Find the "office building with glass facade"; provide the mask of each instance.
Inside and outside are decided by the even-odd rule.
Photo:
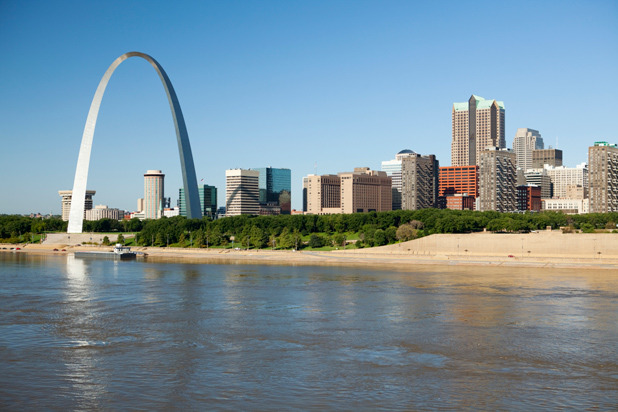
[[[217,204],[217,187],[206,185],[198,185],[198,194],[200,201],[200,205],[202,209],[202,215],[212,218],[216,218]],[[186,203],[186,198],[184,192],[184,188],[179,188],[179,197],[178,204],[181,216],[187,216]]]
[[[276,168],[268,167],[266,168],[260,168],[252,169],[259,172],[258,184],[259,188],[259,203],[264,210],[268,209],[268,214],[272,214],[272,210],[280,210],[281,214],[291,214],[291,170],[286,168]]]

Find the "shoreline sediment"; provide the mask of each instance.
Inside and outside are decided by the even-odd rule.
[[[618,236],[610,234],[563,234],[558,231],[526,234],[504,234],[482,233],[456,235],[452,234],[433,235],[412,241],[374,248],[325,251],[256,250],[209,249],[183,248],[133,247],[134,251],[147,254],[147,262],[171,262],[233,264],[312,265],[367,267],[381,267],[395,269],[405,269],[411,266],[522,267],[541,268],[618,270]],[[69,254],[77,251],[110,250],[109,246],[48,245],[27,244],[23,245],[1,245],[6,248],[3,252],[42,254]],[[22,248],[18,251],[7,250],[15,246]]]

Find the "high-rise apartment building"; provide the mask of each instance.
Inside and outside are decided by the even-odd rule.
[[[226,171],[226,216],[233,216],[246,214],[249,215],[259,215],[259,172],[256,170],[234,169],[230,169]]]
[[[159,170],[148,170],[144,175],[144,219],[157,219],[162,217],[165,205],[164,192],[164,179],[165,175]]]
[[[434,155],[421,156],[420,154],[415,154],[402,158],[402,209],[407,210],[415,210],[427,208],[436,208],[438,204],[439,172],[439,163]]]
[[[217,187],[203,184],[205,185],[198,185],[198,194],[202,211],[202,216],[213,218],[216,218],[217,204]],[[183,186],[179,190],[179,196],[178,200],[179,214],[181,216],[187,216],[186,203],[186,199]]]
[[[325,214],[350,213],[391,210],[392,205],[391,190],[392,179],[384,171],[374,171],[362,166],[362,168],[355,168],[353,172],[346,172],[335,175],[310,175],[306,177],[307,201],[307,212],[313,214]]]
[[[531,168],[542,168],[546,165],[558,167],[563,165],[563,154],[562,150],[550,148],[549,149],[535,150],[532,151],[532,164]]]
[[[545,165],[544,172],[550,177],[552,185],[552,198],[567,198],[567,188],[570,186],[582,186],[586,191],[589,186],[589,172],[587,163],[582,163],[573,168],[571,167],[559,166],[555,167]]]
[[[276,168],[268,167],[266,168],[255,168],[259,173],[259,197],[260,205],[265,206],[273,206],[279,210],[281,214],[291,214],[291,170],[286,168]]]
[[[479,166],[479,187],[478,210],[483,211],[495,210],[501,212],[511,212],[515,210],[517,206],[516,199],[516,155],[511,149],[499,149],[495,147],[480,153]]]
[[[70,213],[72,198],[72,190],[63,190],[58,192],[61,197],[61,201],[62,221],[68,221]],[[93,201],[92,197],[97,193],[93,190],[86,190],[85,198],[84,203],[85,204],[84,211],[84,219],[86,216],[86,211],[92,209],[93,205]]]
[[[402,207],[402,190],[401,167],[403,158],[409,156],[415,156],[416,153],[408,149],[404,149],[396,154],[395,159],[381,162],[381,168],[392,180],[392,187],[391,191],[392,195],[392,210],[400,210]]]
[[[599,213],[614,212],[618,211],[618,146],[614,144],[609,144],[606,142],[595,142],[593,146],[589,147],[589,189],[590,213]]]
[[[532,168],[532,154],[533,150],[539,150],[544,149],[544,145],[543,140],[540,134],[537,130],[526,128],[518,128],[513,143],[513,150],[516,154],[516,165],[517,169],[526,170]]]
[[[489,147],[497,147],[502,148],[506,147],[505,138],[505,110],[503,102],[494,100],[487,100],[481,97],[472,95],[467,103],[453,103],[452,114],[452,131],[451,162],[452,166],[478,165],[479,153]]]

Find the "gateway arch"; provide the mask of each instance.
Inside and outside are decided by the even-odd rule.
[[[150,63],[158,73],[166,92],[170,106],[175,127],[182,171],[184,191],[187,196],[186,209],[188,218],[201,218],[202,216],[197,187],[197,182],[192,154],[186,126],[176,94],[169,78],[166,73],[157,61],[149,55],[139,52],[128,52],[117,58],[108,68],[98,86],[91,104],[82,138],[73,186],[71,206],[67,233],[82,233],[84,213],[84,202],[75,200],[85,198],[90,159],[93,137],[99,110],[104,93],[108,83],[116,68],[124,61],[132,57],[141,57]]]

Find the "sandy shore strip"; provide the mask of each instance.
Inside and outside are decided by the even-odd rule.
[[[411,241],[399,244],[375,248],[325,251],[254,250],[210,249],[150,247],[132,247],[133,251],[144,254],[148,262],[172,262],[226,264],[247,264],[302,265],[318,265],[405,269],[415,266],[437,266],[516,267],[576,269],[614,270],[618,273],[618,258],[600,254],[585,256],[541,256],[524,253],[520,256],[512,255],[469,254],[437,253],[417,248],[410,250]],[[111,251],[111,246],[34,245],[5,245],[0,245],[0,252],[11,253],[46,254],[64,255],[79,251]],[[9,250],[18,246],[21,250]]]

